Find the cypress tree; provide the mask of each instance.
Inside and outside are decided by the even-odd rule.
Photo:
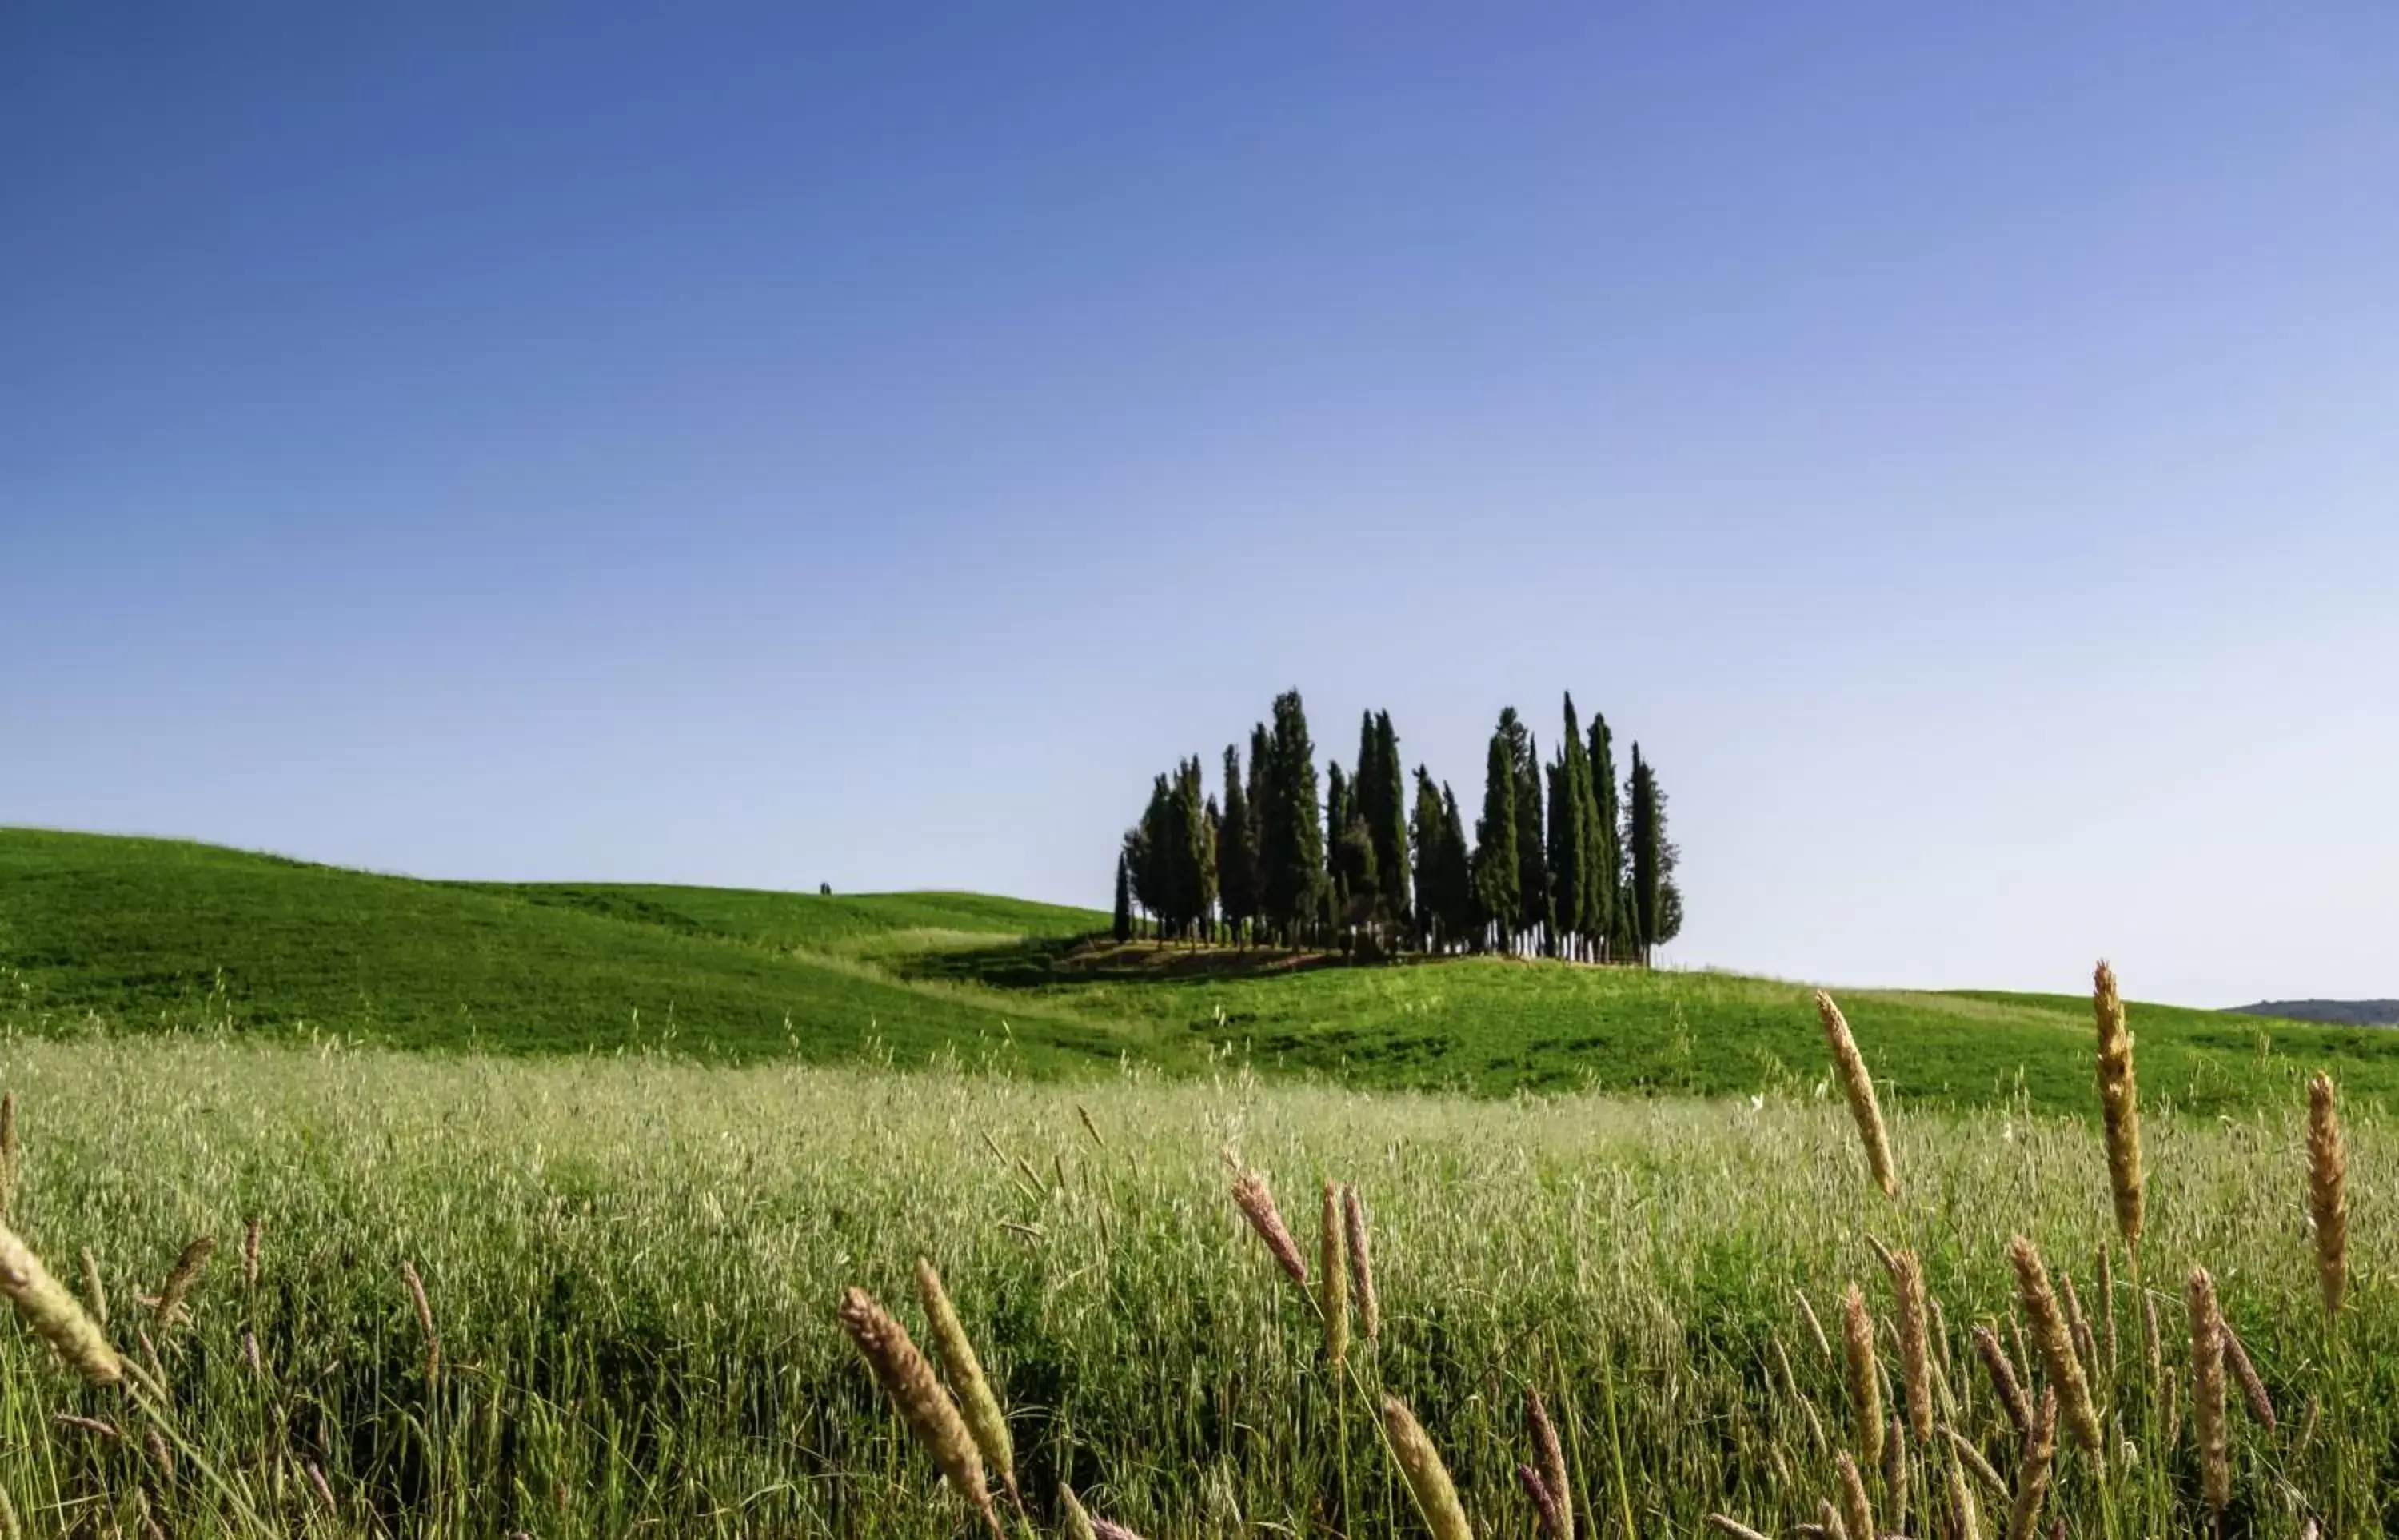
[[[1200,837],[1196,858],[1198,880],[1195,914],[1200,936],[1204,939],[1213,939],[1214,916],[1217,909],[1220,885],[1219,859],[1222,817],[1214,796],[1203,796],[1197,829]],[[1190,771],[1195,792],[1200,785],[1200,761],[1195,756],[1190,762]]]
[[[1472,882],[1471,862],[1458,804],[1452,789],[1443,782],[1440,850],[1441,919],[1452,940],[1471,940],[1480,929]]]
[[[1516,808],[1520,898],[1519,924],[1525,936],[1547,935],[1552,928],[1551,884],[1547,869],[1541,776],[1536,741],[1527,731],[1523,747],[1523,757],[1516,762],[1517,793]]]
[[[1327,872],[1336,902],[1348,895],[1338,854],[1338,846],[1349,818],[1350,787],[1338,762],[1328,762],[1325,817],[1324,827],[1328,840]]]
[[[1410,830],[1415,871],[1413,916],[1418,948],[1429,951],[1436,947],[1440,915],[1440,879],[1443,844],[1443,806],[1441,797],[1424,766],[1417,767],[1415,777],[1415,800]]]
[[[1261,910],[1287,941],[1294,941],[1322,914],[1325,894],[1323,831],[1319,820],[1318,787],[1312,748],[1300,695],[1292,690],[1276,698],[1260,796],[1253,809],[1260,830]]]
[[[1123,852],[1128,866],[1132,897],[1142,910],[1164,925],[1172,906],[1172,793],[1167,776],[1155,776],[1150,799],[1138,823],[1126,833]]]
[[[1115,940],[1120,944],[1131,940],[1132,921],[1129,861],[1127,855],[1120,850],[1116,873],[1112,933]]]
[[[1589,730],[1591,766],[1596,815],[1594,831],[1597,849],[1594,865],[1599,904],[1591,917],[1594,935],[1602,939],[1608,958],[1627,962],[1635,946],[1625,882],[1620,804],[1612,750],[1612,736],[1602,714],[1594,712]]]
[[[1661,888],[1660,847],[1662,843],[1662,811],[1654,777],[1635,742],[1632,750],[1632,767],[1627,790],[1634,939],[1642,966],[1649,966],[1651,947],[1659,940]]]
[[[1374,838],[1383,912],[1395,924],[1404,924],[1409,916],[1411,881],[1408,811],[1403,798],[1403,777],[1396,735],[1388,712],[1378,712],[1375,722],[1373,763],[1376,766],[1376,804],[1369,816],[1370,829]]]
[[[1570,695],[1565,699],[1563,747],[1548,773],[1548,861],[1552,890],[1552,916],[1558,951],[1568,952],[1582,933],[1582,904],[1584,883],[1581,861],[1588,837],[1580,782],[1588,770]]]
[[[1249,800],[1237,747],[1228,745],[1225,752],[1225,795],[1218,857],[1220,898],[1226,924],[1238,939],[1243,925],[1256,915],[1256,869],[1255,838]]]
[[[1482,815],[1476,823],[1472,886],[1478,920],[1497,928],[1500,945],[1505,946],[1513,934],[1521,914],[1522,899],[1518,865],[1519,845],[1516,815],[1520,789],[1512,750],[1507,733],[1508,718],[1503,716],[1501,728],[1492,736],[1486,756],[1486,783]]]

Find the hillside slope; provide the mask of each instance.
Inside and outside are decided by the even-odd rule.
[[[251,1033],[314,1030],[404,1047],[582,1052],[668,1048],[700,1058],[999,1061],[1037,1074],[1109,1072],[1125,1060],[1182,1074],[1227,1063],[1368,1087],[1468,1089],[1485,1094],[1586,1087],[1709,1095],[1823,1094],[1824,1057],[1809,985],[1728,975],[1591,968],[1500,959],[1459,959],[1369,968],[1321,966],[1323,959],[1106,944],[1101,913],[969,894],[814,895],[644,885],[436,883],[382,876],[182,843],[0,829],[0,1024],[67,1032],[90,1018],[121,1028],[217,1026]],[[1840,998],[1878,1078],[1904,1101],[2089,1110],[2093,1099],[2089,1006],[2076,995],[1843,991]],[[2134,1004],[2144,1101],[2216,1112],[2287,1101],[2308,1071],[2332,1068],[2352,1101],[2399,1105],[2399,1033]]]

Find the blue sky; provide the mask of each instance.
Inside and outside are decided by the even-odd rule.
[[[2078,989],[2105,952],[2137,995],[2218,1005],[2271,993],[2399,994],[2399,11],[2387,7],[1160,7],[86,6],[34,0],[0,20],[0,821],[173,833],[428,875],[971,887],[1104,903],[1116,837],[1166,763],[1241,737],[1281,687],[1305,690],[1321,748],[1347,762],[1367,706],[1470,802],[1492,715],[1512,701],[1550,743],[1563,688],[1644,745],[1670,791],[1691,916],[1673,960],[1850,982]]]

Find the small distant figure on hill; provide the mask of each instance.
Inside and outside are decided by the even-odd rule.
[[[832,896],[833,890],[829,883],[820,882],[819,891],[820,896]]]

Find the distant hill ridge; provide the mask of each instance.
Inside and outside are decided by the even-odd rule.
[[[2399,1026],[2399,1000],[2386,999],[2347,1000],[2307,999],[2258,1003],[2234,1008],[2233,1013],[2336,1025],[2361,1026]]]

